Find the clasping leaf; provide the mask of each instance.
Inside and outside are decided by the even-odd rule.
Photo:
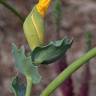
[[[72,40],[68,39],[69,38],[64,38],[64,39],[56,41],[51,41],[49,44],[45,46],[41,46],[34,49],[31,54],[32,61],[35,65],[42,64],[49,64],[57,60],[64,55],[66,51],[70,48],[72,44]]]

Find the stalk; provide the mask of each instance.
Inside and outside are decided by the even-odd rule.
[[[27,86],[25,96],[30,96],[31,95],[32,85],[32,79],[30,77],[26,76],[27,84]]]
[[[71,77],[67,79],[68,80],[65,80],[64,84],[63,82],[60,88],[62,93],[62,96],[74,96],[73,89],[73,83]],[[66,69],[68,65],[67,63],[66,54],[64,57],[60,59],[61,60],[57,63],[56,67],[58,67],[56,69],[58,73],[60,73],[65,69]]]
[[[55,27],[56,35],[57,38],[60,38],[60,29],[62,17],[62,12],[61,5],[61,1],[60,0],[56,0],[54,5],[53,12],[53,18]]]
[[[23,22],[24,22],[25,18],[21,16],[21,14],[14,8],[7,3],[6,2],[5,0],[0,0],[0,4],[1,4],[11,11],[13,13]]]
[[[54,80],[49,84],[47,88],[45,88],[45,89],[41,94],[40,96],[48,96],[54,92],[63,82],[69,78],[69,76],[70,76],[83,65],[91,59],[96,56],[96,48],[94,48],[89,51],[89,52],[82,56],[77,60],[70,65],[61,73],[59,73],[61,74],[54,79],[56,80]]]
[[[60,38],[60,31],[62,16],[61,2],[62,1],[56,0],[54,6],[53,14],[54,18],[53,16],[55,28],[57,40],[58,39]],[[73,89],[73,83],[71,77],[69,79],[65,80],[65,84],[64,82],[60,88],[61,93],[62,91],[62,96],[74,96]],[[65,56],[59,60],[59,61],[56,65],[56,67],[54,66],[57,73],[60,73],[69,65],[67,64],[66,53]]]
[[[82,79],[80,91],[79,96],[88,96],[89,88],[90,81],[91,75],[90,68],[89,63],[90,65],[90,61],[88,61],[86,66],[85,66]],[[91,48],[92,46],[92,36],[91,32],[87,32],[85,33],[85,37],[86,43],[85,41],[86,45],[86,49],[85,47],[87,53]]]

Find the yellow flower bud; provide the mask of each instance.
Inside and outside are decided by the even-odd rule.
[[[39,0],[39,2],[36,6],[36,7],[38,11],[41,15],[41,16],[45,16],[45,14],[48,8],[51,1],[52,0]]]
[[[25,20],[23,25],[25,36],[26,37],[30,47],[32,50],[37,47],[42,45],[44,42],[44,38],[45,36],[44,31],[45,33],[44,21],[43,16],[44,16],[47,9],[49,5],[50,1],[51,0],[39,0],[39,3],[35,6],[27,17],[26,20]]]

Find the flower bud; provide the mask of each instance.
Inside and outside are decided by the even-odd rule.
[[[39,0],[39,2],[36,6],[39,13],[43,16],[45,16],[45,14],[48,8],[51,1],[52,0]]]
[[[46,11],[48,8],[50,1],[51,0],[39,0],[39,3],[35,6],[27,17],[26,20],[25,20],[23,25],[25,36],[26,37],[30,47],[32,50],[37,47],[42,45],[43,43],[44,45],[44,38],[45,36],[44,35],[45,29],[43,16],[44,16]]]

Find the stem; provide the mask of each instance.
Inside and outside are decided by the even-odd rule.
[[[55,27],[56,35],[57,38],[60,38],[60,29],[62,17],[62,13],[61,6],[61,1],[60,0],[56,0],[54,5],[53,12],[53,18]]]
[[[82,75],[83,73],[82,78],[81,82],[82,80],[81,84],[79,96],[88,96],[88,94],[90,86],[91,74],[90,69],[90,65],[89,67],[90,62],[87,62],[87,64],[84,69]],[[86,43],[85,41],[86,45],[86,49],[85,47],[87,53],[92,47],[92,33],[90,32],[85,32],[85,39]]]
[[[32,83],[32,79],[30,77],[26,76],[27,84],[27,86],[25,96],[30,96],[31,95]]]
[[[3,0],[0,0],[0,3],[7,8],[12,12],[23,22],[24,22],[25,18],[21,16],[19,12],[14,8],[8,4]]]
[[[74,96],[73,87],[73,82],[71,77],[69,78],[68,79],[64,81],[64,84],[63,82],[61,87],[60,87],[62,94],[62,96]],[[67,58],[66,60],[66,55],[64,55],[64,57],[60,59],[60,60],[57,64],[55,68],[57,69],[58,75],[60,73],[68,67]]]
[[[57,40],[58,39],[60,38],[60,31],[61,27],[60,29],[61,25],[62,17],[62,11],[63,13],[62,7],[61,0],[55,0],[55,2],[53,10],[53,16],[55,17],[53,17],[55,28]],[[74,96],[73,89],[73,83],[71,77],[66,80],[65,81],[60,88],[60,90],[62,94],[62,96]],[[56,71],[58,74],[62,72],[63,70],[67,68],[68,65],[66,57],[67,57],[66,54],[65,54],[63,58],[60,59],[56,66],[54,66]]]
[[[85,33],[86,45],[86,51],[88,52],[92,47],[92,33],[91,32],[87,32]]]
[[[46,89],[45,87],[45,89],[41,94],[40,96],[48,96],[56,90],[66,79],[68,79],[69,76],[72,75],[73,71],[74,72],[87,62],[92,58],[96,56],[96,48],[94,48],[89,51],[89,52],[82,56],[77,60],[70,65],[67,67],[69,68],[67,68],[61,73],[60,74],[60,75],[56,77],[56,79],[51,82],[48,86]]]

